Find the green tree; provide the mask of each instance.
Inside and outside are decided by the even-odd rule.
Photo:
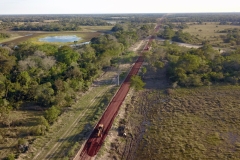
[[[23,86],[24,85],[28,85],[31,80],[31,78],[28,73],[29,72],[24,71],[23,72],[22,71],[18,77],[17,76],[17,81]]]
[[[130,86],[135,88],[137,91],[143,89],[143,88],[145,85],[146,84],[142,81],[140,76],[136,75],[134,75],[133,77],[132,75],[130,82]]]
[[[6,94],[6,87],[5,83],[6,81],[6,77],[2,74],[0,72],[0,98],[4,97]]]
[[[60,113],[60,110],[58,109],[54,106],[52,106],[52,107],[45,111],[45,116],[46,120],[50,123],[53,123],[58,117]]]
[[[80,50],[79,51],[79,52],[81,56],[81,62],[92,62],[96,60],[96,56],[95,51],[90,45],[86,45]]]
[[[165,39],[172,39],[173,36],[174,38],[175,32],[173,30],[168,27],[165,27],[164,32],[163,30],[162,37]]]
[[[44,118],[46,117],[40,116],[38,123],[39,121],[39,125],[46,127],[46,130],[50,129],[49,128],[49,124],[47,120]]]
[[[4,74],[8,74],[13,67],[14,66],[16,65],[16,58],[14,56],[10,56],[9,50],[8,50],[4,48],[0,47],[0,72]]]
[[[34,97],[36,101],[44,106],[49,106],[53,98],[54,92],[53,87],[52,89],[52,84],[49,82],[46,83],[41,85],[38,85],[35,91]]]
[[[75,52],[71,47],[65,46],[63,46],[59,48],[57,53],[55,53],[55,55],[58,61],[64,63],[68,65],[72,65],[70,64],[78,61],[76,60],[78,60],[80,56],[79,53]]]
[[[201,60],[198,56],[189,54],[188,53],[180,57],[177,63],[177,66],[184,69],[187,72],[191,73],[195,70],[197,70],[201,62]]]

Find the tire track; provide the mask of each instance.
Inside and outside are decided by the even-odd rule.
[[[96,98],[102,95],[107,92],[110,87],[114,87],[112,85],[107,87],[105,87],[107,88],[103,90],[94,96],[94,98],[90,101],[89,105],[85,107],[86,109],[82,112],[84,113],[80,114],[68,128],[60,138],[58,138],[58,140],[55,144],[50,150],[50,151],[46,152],[48,153],[43,157],[39,159],[51,159],[55,156],[56,152],[55,151],[66,141],[61,141],[61,139],[63,139],[68,136],[78,123],[88,110],[92,108],[94,106],[90,106],[96,101]],[[49,141],[41,150],[32,160],[36,160],[41,155],[44,150],[52,141]],[[53,154],[51,156],[51,153],[55,153]],[[66,139],[67,140],[70,138]]]
[[[74,138],[76,135],[74,137],[70,138],[68,138],[64,141],[60,142],[58,141],[46,155],[44,158],[46,159],[50,159],[54,157],[57,153],[58,152],[56,152],[59,147],[66,141],[67,141],[71,139],[75,139]],[[74,122],[69,128],[71,128],[67,131],[66,131],[64,135],[60,138],[59,138],[60,140],[64,138],[64,137],[68,137],[69,133],[70,134],[77,124],[78,121],[81,120],[81,119],[89,109],[93,108],[91,107],[92,108],[87,108]],[[94,99],[91,100],[89,105],[86,107],[89,107],[93,105],[94,103],[95,101],[96,103],[96,97],[102,96],[108,89],[109,88],[111,87],[109,85],[105,90],[97,94],[94,98]],[[55,154],[49,156],[48,158],[48,155],[52,152]],[[71,126],[74,125],[73,127]],[[53,151],[51,151],[52,149]]]

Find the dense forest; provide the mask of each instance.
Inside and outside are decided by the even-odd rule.
[[[26,24],[14,26],[12,29],[12,30],[17,31],[24,31],[22,30],[29,31],[77,31],[82,29],[78,26],[78,25],[74,23],[68,24],[52,23],[39,23],[35,24],[29,23],[24,23]]]
[[[214,50],[211,45],[206,43],[203,47],[196,49],[192,48],[192,49],[181,47],[176,44],[170,44],[169,41],[165,41],[164,44],[160,45],[155,42],[152,43],[153,47],[152,51],[146,52],[145,57],[147,61],[154,70],[161,69],[166,65],[167,71],[167,75],[172,84],[186,87],[197,86],[201,86],[205,85],[207,86],[220,83],[238,85],[240,82],[240,48],[234,51],[230,51],[220,54],[218,50]]]
[[[26,109],[30,109],[28,104],[36,104],[47,111],[45,117],[49,123],[53,123],[57,117],[65,107],[69,107],[74,101],[76,92],[85,92],[89,88],[93,81],[99,74],[101,70],[110,66],[115,62],[112,59],[122,54],[130,46],[140,38],[149,34],[151,29],[151,25],[133,25],[126,23],[113,27],[114,32],[112,35],[108,34],[102,35],[91,40],[91,44],[86,45],[76,48],[72,48],[68,46],[63,46],[59,47],[51,44],[46,44],[38,45],[27,42],[21,44],[14,48],[10,48],[6,46],[0,48],[0,104],[1,123],[6,126],[11,125],[8,120],[8,116],[11,110]]]
[[[231,22],[232,24],[236,24],[240,25],[240,14],[238,13],[194,13],[190,14],[184,13],[179,14],[181,13],[177,14],[171,14],[167,16],[168,18],[164,20],[170,22],[200,22],[198,23],[207,22],[220,22],[223,24],[227,22]]]

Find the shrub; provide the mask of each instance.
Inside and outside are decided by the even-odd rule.
[[[40,125],[32,127],[31,131],[30,132],[31,135],[38,136],[44,135],[47,129],[47,127],[43,125]]]
[[[130,86],[135,88],[137,91],[143,89],[143,88],[145,84],[141,79],[141,77],[136,75],[134,77],[133,75],[130,82]]]
[[[6,160],[15,160],[15,155],[13,153],[9,154],[6,158],[3,159]]]
[[[57,118],[60,113],[60,110],[58,109],[54,106],[52,106],[52,107],[47,110],[46,109],[45,116],[46,120],[50,123],[53,123]]]

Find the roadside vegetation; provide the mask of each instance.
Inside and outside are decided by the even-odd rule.
[[[220,53],[220,50],[213,48],[211,41],[202,41],[202,47],[197,49],[191,48],[181,47],[176,44],[169,41],[160,42],[153,40],[151,45],[151,49],[143,53],[145,60],[145,65],[139,74],[145,84],[144,89],[140,91],[136,91],[131,95],[131,101],[127,101],[124,119],[124,123],[119,123],[119,127],[121,126],[127,134],[126,138],[121,137],[109,144],[111,152],[112,158],[133,159],[167,159],[239,159],[239,146],[240,138],[238,114],[240,110],[239,105],[239,86],[240,78],[238,73],[240,64],[239,49],[236,42],[230,50],[229,37],[237,41],[238,29],[223,29],[221,39],[222,43],[228,44],[228,50]],[[179,31],[175,29],[170,29],[170,25],[161,31],[164,33],[169,33],[172,37],[167,39],[173,40],[173,38]],[[179,28],[187,28],[187,24],[183,24]],[[186,32],[186,35],[192,38],[190,34]]]
[[[57,34],[63,31],[105,30],[111,28],[110,34],[103,34],[93,37],[89,36],[90,44],[79,46],[60,45],[45,43],[31,43],[34,39],[17,45],[11,44],[0,48],[0,159],[13,159],[19,156],[24,159],[67,159],[72,158],[90,132],[117,88],[112,85],[114,80],[102,81],[95,84],[94,81],[108,71],[119,69],[119,63],[131,63],[136,55],[128,50],[134,43],[153,34],[153,29],[160,15],[124,15],[124,17],[114,15],[100,16],[36,16],[0,16],[0,41],[5,40],[13,37],[7,31],[15,30],[30,31],[53,31]],[[135,87],[135,92],[126,106],[126,119],[122,118],[117,129],[122,136],[123,130],[128,132],[126,140],[122,137],[119,143],[110,143],[111,147],[116,149],[118,156],[127,159],[176,159],[239,159],[240,137],[238,112],[239,114],[239,85],[240,81],[239,14],[195,14],[191,15],[180,14],[176,15],[169,15],[164,19],[158,36],[167,40],[163,42],[151,41],[151,49],[142,53],[145,59],[144,66],[138,76],[134,76],[131,81],[131,86]],[[194,44],[200,44],[203,46],[197,49],[181,47],[169,40]],[[223,53],[213,48],[214,46],[227,48]],[[128,67],[120,74],[120,78],[125,79]],[[126,144],[125,148],[121,146],[119,150],[117,144]],[[92,88],[93,84],[99,87]]]
[[[123,159],[152,159],[239,159],[239,146],[240,138],[239,125],[240,121],[238,114],[240,110],[239,105],[239,81],[232,82],[227,80],[229,78],[225,77],[220,81],[213,79],[204,84],[203,78],[198,79],[197,77],[193,78],[190,86],[185,83],[178,83],[182,80],[177,81],[173,80],[176,75],[169,74],[171,69],[181,68],[184,73],[187,73],[186,78],[189,79],[190,73],[189,69],[199,62],[203,62],[204,58],[203,54],[199,61],[193,58],[196,51],[199,52],[205,48],[195,49],[190,49],[171,44],[166,41],[165,43],[160,43],[153,41],[151,51],[144,52],[147,72],[145,74],[139,73],[146,84],[145,89],[131,94],[131,101],[126,102],[127,106],[124,121],[123,127],[127,133],[125,140],[119,137],[119,140],[114,142],[111,149],[114,156]],[[229,52],[227,58],[225,53],[221,54],[213,50],[205,53],[212,53],[216,52],[219,57],[220,55],[226,66],[232,60],[231,56],[235,57],[235,52]],[[227,75],[235,72],[234,68],[223,67],[222,74]],[[210,64],[214,66],[215,59],[209,59]],[[181,61],[187,57],[192,60]],[[199,76],[199,71],[197,71],[196,76]],[[237,56],[234,60],[240,60]],[[181,74],[179,70],[175,72]],[[195,84],[202,83],[201,85],[195,85]],[[198,65],[198,69],[202,68]],[[178,53],[181,56],[177,57]],[[208,69],[213,71],[213,68]],[[232,74],[231,78],[235,77]],[[177,63],[172,64],[173,61]],[[190,62],[193,62],[191,66]]]

